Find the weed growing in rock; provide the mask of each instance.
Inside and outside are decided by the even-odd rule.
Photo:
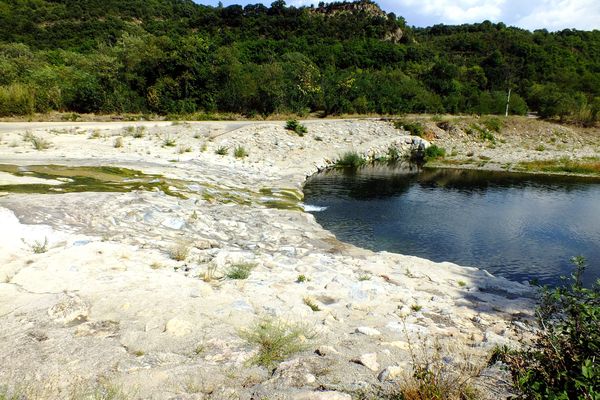
[[[582,287],[582,279],[585,268],[585,261],[583,257],[576,257],[571,260],[576,267],[567,285],[551,289],[546,287],[541,289],[541,301],[536,313],[538,326],[537,335],[533,343],[522,350],[497,349],[491,359],[492,363],[499,359],[507,363],[513,377],[513,382],[526,398],[538,399],[542,398],[561,399],[600,399],[600,280],[590,289]]]
[[[172,247],[169,251],[169,257],[174,260],[179,261],[183,261],[188,257],[189,253],[189,246],[185,244],[181,243]]]
[[[366,273],[359,275],[358,280],[361,281],[365,281],[370,280],[372,276],[370,274]]]
[[[176,145],[176,139],[169,135],[167,135],[163,138],[162,144],[166,147],[175,147]]]
[[[293,131],[301,137],[308,132],[307,127],[302,124],[300,124],[297,120],[293,119],[286,121],[286,124],[285,129]]]
[[[313,312],[317,312],[322,310],[320,308],[313,299],[309,297],[304,297],[303,300],[304,304],[308,306]]]
[[[192,152],[192,148],[189,146],[179,146],[177,152],[179,153],[177,154],[182,154],[190,152]]]
[[[113,147],[115,148],[119,148],[123,147],[123,141],[122,137],[118,136],[120,137],[115,138],[115,139],[113,143]]]
[[[38,136],[35,135],[28,131],[22,136],[23,140],[24,141],[29,142],[32,144],[33,148],[39,151],[48,149],[51,147],[51,143],[47,140]]]
[[[136,127],[132,134],[133,138],[143,138],[145,134],[145,129],[147,129],[143,126],[139,126],[137,127]]]
[[[248,153],[243,146],[237,146],[234,150],[234,156],[237,158],[243,158],[248,156]]]
[[[541,144],[535,147],[535,149],[536,151],[541,152],[545,151],[546,149],[544,145],[542,144]]]
[[[417,304],[413,304],[411,307],[411,310],[414,312],[418,312],[422,310],[422,306]]]
[[[458,286],[463,287],[467,286],[466,285],[466,282],[461,280],[460,280],[457,282]]]
[[[237,280],[242,280],[246,279],[250,276],[251,270],[257,265],[248,263],[242,263],[238,264],[233,264],[225,274],[226,278]]]
[[[479,394],[473,385],[472,380],[480,375],[485,365],[473,362],[480,358],[459,349],[445,349],[439,341],[428,342],[426,338],[418,336],[416,345],[408,334],[405,326],[404,330],[409,346],[412,368],[412,373],[405,376],[399,385],[399,389],[396,398],[404,400],[470,400],[479,398]]]
[[[335,162],[334,165],[337,168],[356,169],[366,164],[367,160],[362,156],[356,152],[347,152],[342,155],[342,157]]]
[[[221,146],[216,149],[215,154],[223,156],[228,154],[228,147],[222,146]]]
[[[39,241],[34,241],[33,243],[29,243],[22,239],[23,243],[27,245],[35,254],[40,254],[44,253],[48,251],[48,239],[49,238],[45,237],[43,242]]]
[[[269,368],[272,368],[292,355],[307,349],[311,341],[316,337],[316,333],[304,325],[272,319],[262,319],[246,330],[240,332],[240,336],[250,344],[258,347],[258,353],[251,359],[251,363]]]
[[[209,263],[211,264],[208,264],[204,273],[202,276],[203,281],[208,283],[209,282],[213,281],[215,279],[215,275],[217,268],[215,264]]]

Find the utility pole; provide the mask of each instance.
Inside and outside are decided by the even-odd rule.
[[[510,98],[511,92],[511,88],[509,88],[508,93],[506,106],[505,117],[508,117],[509,107]]]

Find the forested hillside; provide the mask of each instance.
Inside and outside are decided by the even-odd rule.
[[[529,31],[486,22],[471,25],[410,28],[402,17],[382,11],[372,2],[321,4],[316,7],[290,8],[281,0],[268,7],[261,5],[214,7],[199,5],[189,0],[0,0],[0,115],[20,115],[54,110],[98,113],[152,112],[161,114],[223,111],[249,115],[288,112],[302,114],[318,110],[325,115],[343,113],[503,113],[508,89],[512,89],[510,112],[519,114],[537,110],[542,116],[572,119],[589,125],[597,118],[600,105],[600,31]]]

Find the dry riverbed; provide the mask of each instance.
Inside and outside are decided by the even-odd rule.
[[[284,122],[124,123],[25,123],[0,125],[0,342],[0,385],[35,398],[84,398],[91,393],[111,398],[194,399],[347,399],[386,395],[410,378],[416,361],[438,359],[448,374],[472,375],[484,398],[496,398],[507,388],[499,383],[507,377],[495,369],[482,372],[489,351],[496,345],[513,345],[530,330],[534,291],[528,286],[491,276],[484,271],[397,254],[369,252],[340,242],[303,211],[301,186],[305,178],[350,149],[369,155],[385,154],[390,144],[406,154],[419,140],[383,121],[306,121],[308,133],[302,137],[284,129]],[[501,164],[521,162],[543,152],[526,148],[509,133],[498,135],[495,146],[466,132],[434,127],[430,139],[467,159],[489,157]],[[280,363],[264,359],[265,343],[256,337],[283,328],[294,328],[289,352]],[[598,137],[587,154],[588,142],[565,130],[565,147],[554,146],[544,156],[597,156]],[[246,157],[233,156],[242,147]]]

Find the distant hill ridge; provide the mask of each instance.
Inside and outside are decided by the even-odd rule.
[[[372,1],[332,3],[306,7],[289,7],[281,0],[266,6],[261,4],[221,7],[203,6],[187,0],[0,0],[0,116],[54,110],[85,112],[134,112],[179,113],[223,111],[252,115],[277,112],[368,113],[504,113],[508,89],[512,90],[508,112],[522,114],[530,110],[544,116],[593,125],[600,110],[600,31],[565,30],[553,33],[542,30],[533,32],[487,21],[457,26],[439,25],[427,28],[411,28],[401,16],[385,12]]]

